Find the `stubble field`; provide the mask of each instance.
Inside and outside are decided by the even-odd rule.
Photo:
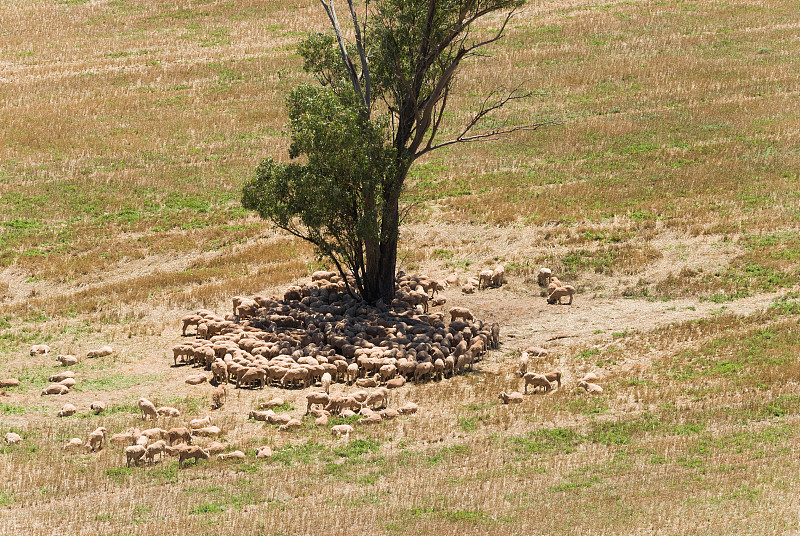
[[[438,277],[471,274],[504,262],[508,284],[467,296],[450,287],[447,305],[468,306],[480,318],[502,324],[500,349],[489,352],[473,373],[393,391],[390,406],[413,400],[421,412],[357,431],[345,442],[307,421],[294,433],[246,419],[258,400],[284,395],[291,415],[302,416],[307,390],[231,390],[225,408],[211,412],[208,385],[187,386],[188,367],[172,367],[171,346],[180,341],[180,317],[200,307],[228,313],[232,295],[276,294],[320,267],[309,247],[269,228],[237,203],[241,186],[264,156],[286,159],[284,94],[304,79],[293,45],[305,31],[324,28],[324,13],[315,1],[7,1],[0,4],[0,377],[18,377],[23,384],[0,395],[0,433],[17,432],[23,442],[0,448],[0,534],[36,534],[73,531],[88,535],[180,534],[800,534],[800,465],[794,453],[800,443],[800,87],[800,18],[795,1],[530,2],[490,56],[465,67],[451,110],[453,132],[495,84],[525,84],[534,96],[503,112],[485,127],[548,119],[560,122],[543,130],[438,152],[416,166],[404,201],[413,208],[401,231],[401,268]],[[180,469],[172,458],[148,467],[127,468],[119,447],[92,454],[64,452],[62,445],[103,425],[113,434],[142,424],[135,402],[140,396],[180,409],[183,417],[158,423],[166,429],[212,413],[230,450],[247,452],[245,462],[206,461]],[[534,344],[550,351],[532,367],[564,371],[565,386],[548,395],[527,395],[520,406],[501,406],[497,393],[522,388],[514,372],[521,350]],[[75,365],[78,383],[68,396],[39,397],[50,375],[62,370],[52,356],[30,357],[28,349],[45,342],[58,354],[77,354],[110,343],[115,354]],[[579,290],[573,306],[547,306],[534,279],[544,265]],[[577,379],[590,370],[602,376],[603,395],[591,397],[576,389]],[[92,400],[106,401],[108,411],[96,417],[87,410]],[[54,417],[66,401],[80,408],[73,417]],[[254,448],[270,444],[273,459],[255,460]]]

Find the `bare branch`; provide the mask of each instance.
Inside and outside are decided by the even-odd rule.
[[[324,0],[320,0],[330,20],[339,45],[344,65],[348,72],[355,93],[361,98],[363,104],[367,107],[367,103],[359,79],[354,66],[347,52],[344,39],[334,7],[333,0],[329,0],[328,4]]]
[[[363,44],[360,27],[354,6],[353,0],[348,0],[348,5],[350,10],[351,16],[355,30],[356,45],[361,61],[362,73],[365,83],[363,98],[365,105],[369,111],[371,105],[371,84],[369,68],[367,57]]]
[[[467,143],[471,142],[482,141],[504,135],[519,131],[533,131],[545,126],[559,124],[559,121],[553,120],[507,128],[508,129],[496,129],[486,133],[478,134],[471,136],[462,136],[424,149],[414,155],[413,160],[414,160],[429,152],[440,148],[458,143]]]

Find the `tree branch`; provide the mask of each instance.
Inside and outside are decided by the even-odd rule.
[[[330,20],[340,48],[343,62],[348,73],[355,93],[359,96],[363,104],[367,107],[367,102],[364,95],[359,79],[354,66],[347,52],[343,35],[334,9],[333,0],[329,0],[328,4],[324,0],[320,0]]]
[[[362,73],[365,83],[363,99],[368,111],[371,107],[371,82],[368,62],[366,53],[363,44],[360,27],[354,6],[353,0],[347,0],[355,30],[356,45],[359,55],[361,61]]]
[[[496,129],[486,133],[478,134],[471,136],[464,136],[462,135],[457,138],[429,147],[427,147],[413,156],[413,161],[429,152],[440,148],[458,143],[467,143],[471,142],[482,141],[499,136],[519,131],[530,131],[537,130],[542,127],[550,125],[559,124],[559,121],[543,121],[545,122],[535,123],[502,129]]]

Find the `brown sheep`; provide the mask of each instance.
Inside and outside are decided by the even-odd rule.
[[[195,465],[199,459],[209,459],[209,454],[204,450],[198,446],[184,446],[182,447],[175,447],[178,449],[179,463],[179,467],[182,466],[182,462],[192,457],[195,461]]]
[[[564,286],[558,287],[551,292],[547,300],[548,304],[556,304],[554,303],[562,304],[561,300],[563,297],[567,297],[570,299],[566,305],[571,305],[573,301],[573,296],[575,292],[575,288],[569,284]]]
[[[543,389],[545,393],[551,390],[552,386],[546,377],[543,375],[531,372],[527,372],[523,377],[524,385],[524,393],[527,394],[528,386],[533,384],[534,391],[540,387],[544,388]]]

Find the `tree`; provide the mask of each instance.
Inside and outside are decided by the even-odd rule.
[[[394,295],[401,194],[411,166],[419,157],[445,146],[485,140],[519,130],[536,130],[543,122],[481,131],[477,130],[488,115],[512,101],[530,96],[517,89],[492,91],[453,138],[439,139],[445,125],[445,110],[462,61],[483,55],[484,48],[502,38],[509,22],[525,0],[366,0],[360,18],[353,0],[347,0],[353,41],[346,39],[332,0],[320,0],[331,23],[331,33],[313,33],[298,44],[305,71],[313,75],[319,85],[301,84],[290,92],[287,101],[292,140],[289,153],[291,159],[306,156],[305,163],[280,164],[268,158],[244,187],[242,203],[279,227],[314,244],[321,256],[331,259],[343,275],[349,271],[361,296],[369,303],[390,302]],[[495,13],[503,13],[498,28],[488,33],[476,29],[477,22]]]

